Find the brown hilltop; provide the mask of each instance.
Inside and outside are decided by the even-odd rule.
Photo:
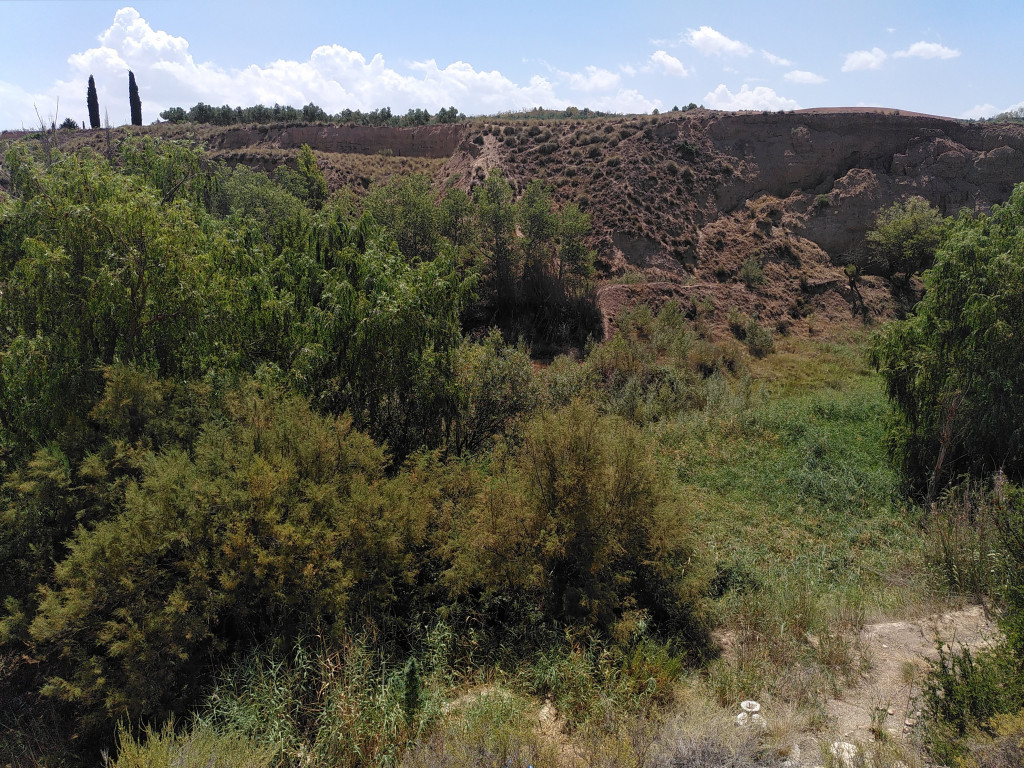
[[[1007,199],[1015,183],[1024,180],[1024,126],[972,124],[945,118],[875,109],[833,109],[783,113],[720,113],[701,110],[663,115],[540,123],[484,122],[471,131],[441,172],[458,176],[467,187],[478,183],[489,169],[499,166],[520,190],[533,177],[547,178],[561,199],[578,201],[591,212],[599,255],[606,276],[628,284],[603,287],[600,296],[607,317],[625,302],[711,299],[720,319],[730,306],[758,316],[789,331],[849,322],[851,315],[888,316],[899,308],[884,278],[869,274],[852,287],[842,267],[850,262],[872,272],[863,240],[880,209],[908,196],[920,194],[950,216],[962,209],[984,210]],[[762,267],[765,281],[751,286],[740,278],[742,264],[752,258]]]
[[[723,113],[697,109],[660,115],[551,120],[479,119],[464,124],[403,128],[303,125],[228,127],[158,125],[139,130],[205,142],[213,157],[269,168],[295,159],[295,148],[306,142],[315,150],[333,187],[349,186],[361,190],[396,173],[427,172],[440,184],[451,179],[469,191],[492,169],[500,168],[519,192],[535,177],[551,183],[559,202],[576,201],[591,214],[602,279],[599,297],[609,322],[621,305],[644,300],[656,305],[669,298],[714,305],[720,321],[731,306],[789,331],[804,332],[850,322],[853,316],[887,317],[899,309],[885,277],[873,274],[863,240],[880,209],[908,196],[921,195],[950,216],[962,209],[984,210],[1007,199],[1015,183],[1024,180],[1024,125],[980,124],[884,109],[813,109],[786,113]],[[741,279],[743,262],[759,264],[764,282]],[[854,262],[868,274],[852,287],[842,266]],[[102,131],[81,131],[73,140],[102,146]]]

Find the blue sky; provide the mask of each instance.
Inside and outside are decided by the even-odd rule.
[[[86,120],[85,92],[88,75],[96,77],[102,110],[114,125],[128,122],[127,70],[132,68],[139,83],[146,123],[168,107],[196,104],[318,104],[329,112],[390,106],[393,111],[454,105],[469,115],[536,107],[561,108],[572,105],[616,112],[647,112],[692,102],[719,109],[778,109],[871,105],[959,117],[985,117],[1024,104],[1024,84],[1017,53],[1024,28],[1024,3],[1014,0],[977,3],[859,0],[691,2],[536,2],[528,0],[433,3],[393,0],[389,3],[288,0],[246,2],[167,0],[112,3],[101,0],[0,0],[0,129],[38,126],[37,114]]]

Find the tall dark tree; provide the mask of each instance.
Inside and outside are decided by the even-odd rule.
[[[87,103],[89,115],[90,128],[96,129],[101,126],[97,91],[94,79],[91,74],[88,81],[87,98]]]
[[[129,70],[129,95],[131,115],[131,124],[135,126],[142,126],[142,114],[141,101],[137,84],[133,72]]]

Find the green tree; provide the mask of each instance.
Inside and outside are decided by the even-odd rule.
[[[516,205],[516,215],[522,237],[519,244],[522,254],[522,266],[523,297],[528,302],[542,305],[558,298],[551,295],[556,287],[553,280],[556,240],[559,220],[555,211],[550,187],[540,180],[532,180]]]
[[[931,264],[944,232],[944,221],[940,212],[923,198],[915,196],[904,202],[898,201],[878,214],[874,229],[868,232],[867,240],[872,252],[890,274],[903,273],[905,281]]]
[[[488,265],[495,304],[499,306],[514,305],[516,298],[516,275],[518,267],[515,244],[516,214],[512,189],[500,169],[493,169],[482,184],[475,189],[475,200],[481,245],[488,256]]]
[[[961,214],[940,243],[933,267],[924,273],[925,295],[908,319],[888,325],[875,340],[873,358],[883,377],[896,411],[896,422],[891,433],[891,448],[910,485],[934,499],[942,478],[968,472],[983,476],[1002,468],[1013,482],[1024,480],[1024,349],[1019,340],[1024,337],[1024,185],[1018,185],[1006,205],[994,207],[991,216]]]
[[[357,426],[387,447],[398,462],[420,446],[440,446],[458,403],[454,382],[454,363],[462,339],[459,316],[472,283],[458,276],[452,257],[445,254],[427,262],[408,261],[381,232],[370,216],[365,216],[353,230],[337,234],[340,242],[325,255],[333,264],[315,275],[318,302],[310,311],[301,332],[301,355],[296,358],[294,374],[318,406],[332,413],[351,412]]]
[[[139,91],[133,72],[129,70],[129,96],[131,119],[132,126],[142,126],[142,109]]]
[[[473,227],[473,204],[469,196],[462,190],[452,185],[447,191],[441,201],[440,208],[439,233],[453,245],[458,247],[471,246],[476,238]]]
[[[511,439],[519,423],[535,409],[539,401],[539,390],[533,374],[530,358],[525,348],[506,346],[498,330],[492,330],[482,344],[464,343],[459,353],[456,364],[456,378],[460,402],[449,431],[447,446],[453,454],[475,453],[482,449],[492,437]]]
[[[558,278],[560,282],[569,283],[575,291],[579,291],[593,275],[595,252],[589,248],[586,239],[591,233],[591,224],[589,215],[581,211],[576,203],[568,203],[561,212],[558,229],[559,236],[558,259]]]
[[[187,113],[182,107],[172,107],[160,113],[161,119],[176,124],[185,122],[187,119]]]
[[[393,176],[384,184],[372,190],[365,200],[366,209],[373,217],[376,222],[390,232],[395,238],[402,254],[408,258],[419,260],[430,260],[438,253],[440,246],[440,210],[435,201],[430,179],[426,174],[414,174],[407,176]]]
[[[300,149],[298,160],[298,171],[303,181],[305,192],[305,201],[315,210],[320,210],[327,199],[328,193],[328,186],[322,170],[316,158],[308,144],[303,144]]]
[[[0,440],[17,454],[54,441],[65,447],[76,443],[87,428],[85,419],[103,385],[103,368],[117,361],[149,367],[163,375],[199,375],[215,358],[215,335],[227,316],[222,281],[216,270],[208,232],[197,224],[195,207],[186,199],[165,203],[144,178],[114,171],[106,162],[90,152],[65,156],[45,170],[34,163],[22,147],[10,150],[5,158],[12,177],[14,197],[0,213],[0,388]]]
[[[91,74],[88,81],[87,96],[87,104],[89,116],[90,128],[97,129],[101,127],[97,90],[93,76]]]

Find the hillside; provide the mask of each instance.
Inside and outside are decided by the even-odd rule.
[[[949,216],[963,208],[982,211],[1007,199],[1014,184],[1024,178],[1024,125],[978,124],[882,109],[812,110],[784,113],[723,113],[699,110],[660,115],[571,120],[479,119],[466,124],[400,128],[293,125],[231,127],[154,125],[142,130],[170,137],[203,141],[211,157],[268,169],[293,159],[304,142],[315,150],[332,188],[349,187],[358,193],[395,173],[428,172],[439,186],[450,180],[469,191],[492,169],[500,168],[519,192],[535,177],[552,184],[557,201],[576,201],[591,215],[600,268],[605,280],[598,296],[607,324],[622,307],[644,300],[658,306],[667,297],[714,304],[719,324],[732,306],[786,333],[810,334],[854,317],[887,317],[900,312],[900,297],[892,294],[882,265],[872,263],[863,241],[879,209],[912,195],[921,195]],[[103,147],[103,131],[82,131],[68,142]],[[745,261],[759,266],[765,280],[743,280],[740,273]],[[842,266],[856,264],[863,279],[852,285]]]

